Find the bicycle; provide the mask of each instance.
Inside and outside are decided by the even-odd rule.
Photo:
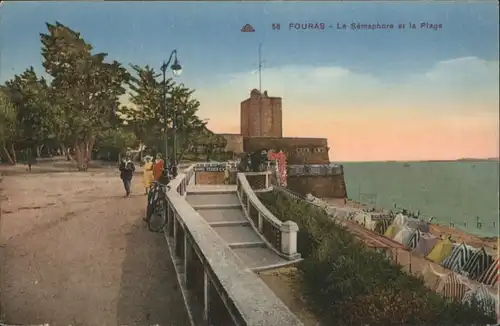
[[[149,230],[153,232],[160,232],[167,223],[167,206],[166,191],[170,189],[170,187],[157,181],[153,181],[152,189],[149,191],[147,199],[147,205],[145,221],[147,224]]]

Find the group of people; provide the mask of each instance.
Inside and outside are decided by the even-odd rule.
[[[145,190],[145,194],[148,193],[152,185],[153,181],[159,181],[163,177],[163,173],[165,165],[164,161],[160,153],[156,155],[156,159],[150,156],[146,156],[144,159],[143,174],[143,183]],[[131,183],[135,169],[135,165],[131,158],[131,157],[128,153],[121,162],[119,167],[120,173],[120,177],[122,180],[127,197],[130,196],[131,190]]]

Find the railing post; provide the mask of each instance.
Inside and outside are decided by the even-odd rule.
[[[265,175],[265,189],[268,189],[269,187],[269,182],[270,174],[267,170],[266,172]]]
[[[261,234],[263,231],[263,219],[262,215],[259,210],[258,213],[258,229]]]
[[[207,273],[204,271],[203,285],[204,289],[203,298],[203,321],[208,325],[209,321],[210,301],[209,303],[210,294],[209,296],[210,286],[210,281]]]
[[[173,237],[174,251],[175,253],[175,247],[177,243],[178,231],[178,227],[180,227],[180,225],[178,225],[177,218],[174,218],[173,223]]]
[[[167,235],[170,235],[170,225],[172,216],[171,215],[171,210],[170,203],[167,197],[166,204],[166,223],[164,229],[165,230]]]
[[[297,233],[299,229],[297,224],[292,221],[286,221],[281,224],[280,228],[281,234],[281,252],[289,256],[297,255]]]
[[[192,251],[191,250],[191,246],[187,238],[186,232],[183,232],[184,242],[184,269],[185,271],[184,276],[186,284],[187,284],[188,280],[188,264],[189,264],[192,257],[191,256]]]

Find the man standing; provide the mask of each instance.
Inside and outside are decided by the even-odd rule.
[[[227,185],[230,183],[230,171],[231,167],[229,163],[230,162],[226,162],[224,173],[224,184]]]
[[[135,170],[135,166],[130,157],[131,156],[127,154],[124,159],[121,163],[119,168],[120,172],[120,179],[121,177],[126,193],[127,198],[130,195],[131,191],[131,181]]]
[[[34,162],[32,153],[31,148],[27,148],[29,149],[26,149],[26,163],[28,167],[27,171],[28,170],[30,173],[32,170],[32,165]]]

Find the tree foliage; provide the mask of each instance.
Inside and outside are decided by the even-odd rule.
[[[40,35],[42,46],[43,66],[48,74],[52,77],[52,100],[61,112],[64,133],[60,135],[66,143],[71,144],[74,149],[79,170],[86,170],[97,136],[111,127],[110,119],[115,113],[119,105],[119,96],[125,93],[124,83],[128,80],[128,71],[117,61],[106,63],[107,53],[100,53],[92,54],[93,47],[83,39],[80,34],[57,22],[55,25],[47,24],[48,33]]]
[[[127,130],[123,128],[115,128],[113,129],[109,129],[100,134],[97,140],[96,144],[96,148],[100,150],[119,153],[123,154],[129,149],[138,147],[139,141],[134,133]]]
[[[292,220],[299,225],[298,242],[298,249],[305,260],[299,265],[301,287],[312,309],[327,325],[482,325],[494,322],[494,317],[476,305],[471,305],[448,301],[425,287],[423,281],[405,273],[401,266],[391,261],[384,255],[366,247],[358,241],[344,227],[333,221],[327,213],[317,209],[307,202],[294,200],[277,191],[258,194],[260,200],[274,215],[282,220]]]
[[[16,117],[16,111],[13,105],[7,95],[4,91],[4,89],[0,89],[0,143],[1,149],[3,153],[6,158],[11,164],[15,164],[15,151],[14,153],[9,149],[13,148],[16,131],[16,126],[17,122]]]
[[[107,60],[108,55],[94,50],[81,34],[56,21],[55,25],[46,23],[46,32],[40,34],[42,63],[46,76],[40,77],[32,66],[20,74],[14,76],[1,87],[0,118],[0,142],[2,153],[12,164],[16,164],[16,151],[26,149],[36,149],[38,154],[44,145],[58,146],[71,158],[75,160],[79,170],[86,170],[93,150],[122,151],[126,148],[137,146],[139,141],[154,151],[162,151],[165,138],[165,126],[168,126],[168,141],[171,155],[177,148],[177,157],[181,158],[185,152],[193,147],[196,141],[211,150],[225,145],[220,139],[206,128],[206,123],[197,116],[200,104],[193,96],[195,91],[182,84],[177,84],[170,78],[164,82],[152,67],[130,64],[132,75],[117,61]],[[125,94],[128,85],[131,105],[120,108],[120,97]],[[164,113],[164,102],[169,110]]]
[[[147,65],[143,67],[136,65],[131,65],[133,73],[129,80],[130,98],[131,105],[122,107],[120,113],[124,115],[140,140],[144,144],[149,148],[157,152],[164,152],[165,129],[167,125],[167,132],[169,152],[168,154],[171,158],[175,147],[177,159],[181,159],[186,151],[190,150],[198,143],[212,147],[221,145],[221,141],[214,142],[213,133],[206,128],[206,122],[199,118],[198,113],[200,102],[193,97],[195,91],[182,84],[176,84],[170,77],[163,82],[160,74]],[[165,110],[165,103],[168,110]]]
[[[50,94],[49,86],[44,78],[39,78],[33,68],[34,67],[30,67],[21,74],[15,76],[5,84],[5,91],[14,107],[16,114],[16,132],[17,142],[22,144],[26,148],[38,148],[49,139],[54,138],[54,127],[55,113],[52,109],[49,98]]]

